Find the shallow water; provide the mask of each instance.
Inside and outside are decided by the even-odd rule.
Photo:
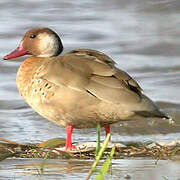
[[[22,159],[7,159],[0,164],[0,178],[4,180],[9,180],[13,179],[24,180],[28,179],[35,180],[46,180],[73,179],[77,180],[86,178],[89,170],[91,166],[92,162],[91,160],[58,160],[60,161],[54,160],[47,160],[42,174],[40,168],[42,161],[41,159],[23,159],[23,165],[22,163]],[[138,180],[142,179],[151,180],[162,180],[166,179],[171,180],[179,180],[176,178],[180,177],[180,169],[179,162],[159,160],[156,165],[156,160],[144,160],[140,159],[132,160],[125,160],[113,160],[112,164],[108,173],[105,177],[105,179],[122,180],[128,179]],[[96,173],[94,173],[91,179],[95,179]]]
[[[180,95],[179,91],[180,87],[180,63],[179,59],[180,53],[180,25],[179,21],[180,9],[180,2],[177,0],[166,1],[162,0],[151,0],[147,1],[141,0],[114,0],[110,1],[104,0],[94,1],[82,0],[70,1],[72,0],[61,1],[49,0],[43,1],[27,0],[13,1],[7,0],[0,2],[0,20],[1,24],[0,33],[0,56],[3,57],[17,46],[24,32],[33,27],[50,27],[60,34],[64,43],[65,51],[75,48],[89,48],[99,50],[107,54],[117,62],[117,66],[131,74],[137,80],[144,90],[147,95],[158,104],[160,108],[175,119],[175,123],[173,126],[164,121],[146,120],[140,122],[120,123],[113,125],[112,132],[113,135],[112,140],[117,142],[122,141],[170,141],[178,139],[180,135]],[[35,143],[55,137],[65,137],[65,133],[64,128],[58,127],[39,116],[25,103],[19,95],[16,89],[15,80],[17,70],[21,62],[21,59],[9,61],[0,61],[0,136],[14,141],[25,143]],[[74,141],[95,141],[96,137],[96,133],[94,129],[86,130],[74,130]]]

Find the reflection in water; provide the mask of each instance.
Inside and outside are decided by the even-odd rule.
[[[95,1],[79,0],[73,1],[69,0],[65,1],[48,0],[42,1],[27,0],[15,1],[6,0],[0,2],[0,19],[1,23],[0,36],[1,41],[0,46],[0,55],[2,57],[16,47],[25,31],[34,27],[49,27],[56,30],[61,36],[65,47],[65,51],[76,48],[89,48],[99,50],[109,55],[117,62],[117,66],[131,74],[140,84],[148,96],[158,103],[162,110],[174,117],[176,124],[172,126],[163,121],[147,120],[140,122],[121,123],[113,125],[112,131],[113,135],[113,141],[147,141],[151,140],[156,141],[169,141],[178,139],[179,135],[180,111],[179,112],[180,102],[180,80],[179,76],[180,66],[179,60],[180,52],[180,27],[179,20],[180,2],[176,0],[171,1],[155,0],[143,1],[145,0],[117,0],[107,1],[103,0]],[[22,60],[14,60],[12,61],[0,61],[0,136],[18,142],[34,143],[56,137],[64,137],[65,133],[64,128],[54,125],[41,117],[28,107],[19,95],[16,89],[15,80],[17,70]],[[74,137],[74,141],[95,141],[96,137],[95,129],[89,129],[87,130],[75,130]],[[115,171],[121,177],[122,169]],[[134,168],[132,171],[136,172],[136,164],[133,160]],[[73,171],[72,163],[69,163],[70,171]],[[116,166],[120,168],[121,162],[117,162]],[[68,162],[62,162],[67,164],[64,166],[68,167]],[[173,163],[172,167],[178,168]],[[141,171],[137,171],[141,175]],[[124,170],[129,166],[128,164]]]
[[[43,170],[43,174],[53,174],[62,173],[66,174],[77,173],[88,173],[89,170],[92,164],[92,161],[85,160],[87,161],[81,160],[60,160],[59,162],[56,160],[47,160],[47,161]],[[43,160],[37,160],[35,163],[34,160],[32,164],[28,163],[24,165],[16,165],[15,167],[16,169],[20,169],[24,172],[21,173],[28,174],[37,174],[37,171],[40,170],[41,165],[42,161]],[[29,171],[30,169],[32,171]],[[26,171],[27,169],[28,171]]]
[[[38,159],[34,160],[30,159],[24,159],[22,164],[22,159],[11,159],[3,161],[0,165],[0,179],[6,179],[6,177],[18,179],[24,178],[28,179],[34,179],[43,178],[43,180],[50,179],[54,180],[63,178],[66,179],[85,179],[92,164],[91,160],[61,160],[63,159],[55,160],[47,160],[44,169],[43,173],[41,173],[40,168],[42,160]],[[106,179],[124,179],[128,175],[131,179],[136,180],[142,179],[151,180],[157,180],[165,178],[168,179],[177,179],[180,175],[180,169],[179,162],[168,161],[159,160],[156,165],[156,160],[144,160],[138,159],[136,160],[113,160],[112,164],[111,169],[107,175],[106,174]],[[4,176],[1,175],[5,170],[10,172],[8,175]],[[96,173],[92,176],[95,177]],[[100,166],[97,167],[100,168]]]

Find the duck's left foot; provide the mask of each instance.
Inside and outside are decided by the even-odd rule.
[[[77,150],[76,146],[73,145],[69,146],[67,148],[67,146],[56,148],[55,149],[59,151],[69,152],[76,151]]]

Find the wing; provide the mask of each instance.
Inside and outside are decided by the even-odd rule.
[[[63,56],[55,57],[44,66],[43,74],[40,74],[42,78],[55,84],[59,86],[65,86],[69,88],[73,89],[77,91],[81,91],[84,93],[88,93],[94,96],[103,101],[111,102],[116,103],[121,103],[125,102],[134,103],[141,101],[142,90],[135,80],[132,79],[128,74],[121,70],[115,67],[115,62],[110,58],[104,54],[100,52],[92,50],[86,49],[77,49],[67,53]]]

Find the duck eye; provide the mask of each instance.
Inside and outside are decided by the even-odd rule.
[[[36,36],[37,35],[34,34],[30,35],[30,38],[35,38]]]

